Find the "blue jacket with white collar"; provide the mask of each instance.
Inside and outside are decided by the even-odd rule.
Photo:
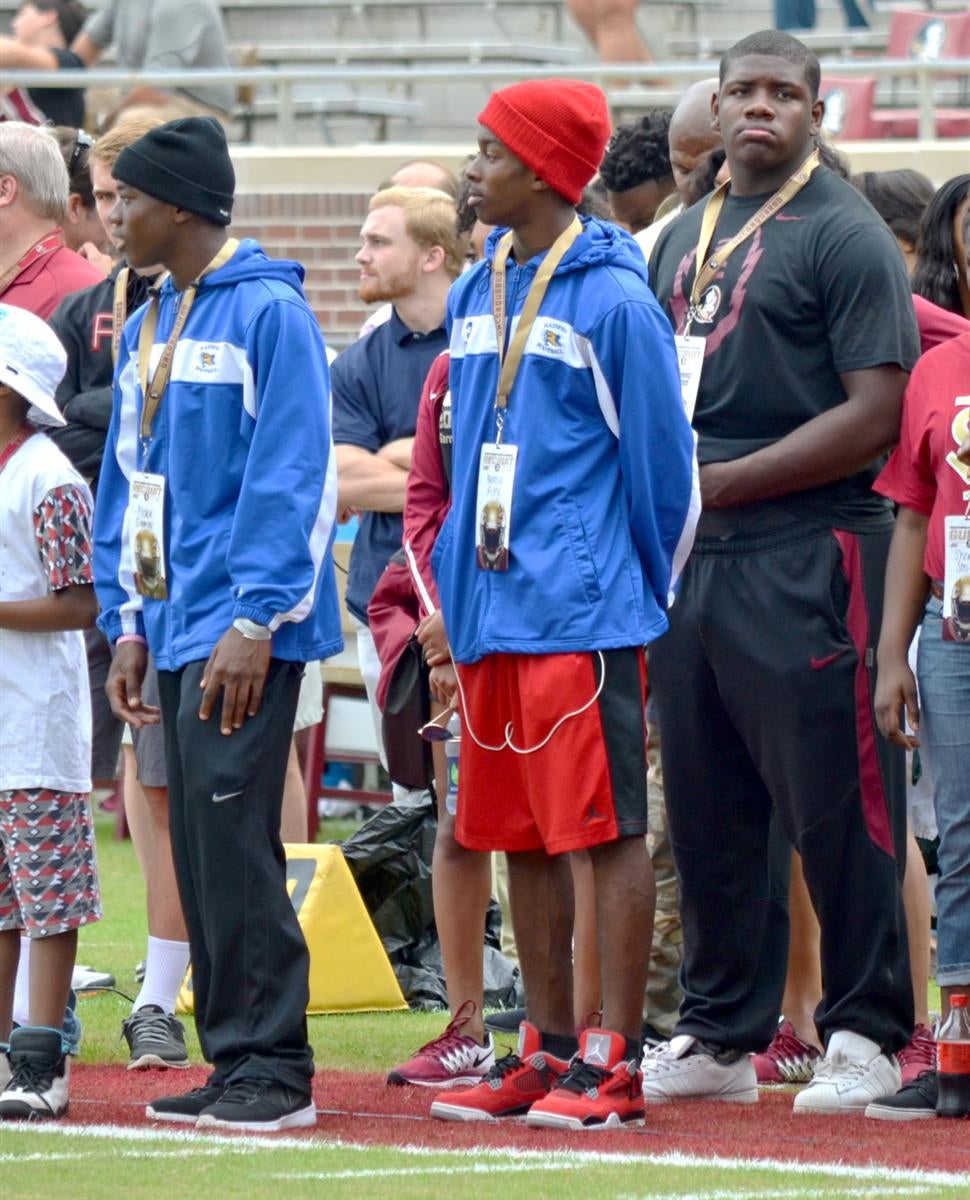
[[[497,341],[491,306],[492,261],[500,230],[490,235],[485,261],[455,281],[448,303],[453,437],[453,503],[432,556],[452,653],[458,662],[473,662],[492,653],[549,654],[646,645],[667,629],[666,611],[677,576],[689,552],[700,504],[693,435],[682,406],[677,359],[671,327],[649,288],[642,256],[632,239],[613,225],[589,218],[550,282],[518,369],[505,419],[504,442],[518,447],[510,525],[509,570],[485,571],[475,562],[479,517],[476,502],[481,445],[496,439],[494,400],[498,375]],[[510,256],[507,267],[507,306],[512,330],[543,256],[518,266]]]
[[[342,639],[331,553],[336,505],[336,468],[331,444],[329,377],[322,336],[302,290],[303,269],[297,263],[270,259],[254,241],[246,239],[223,267],[204,277],[174,355],[172,369],[146,451],[139,436],[143,396],[138,371],[138,340],[148,305],[137,310],[125,325],[115,375],[113,408],[96,504],[94,569],[96,590],[102,611],[98,624],[112,642],[126,632],[145,636],[158,669],[173,670],[207,657],[237,616],[272,628],[274,658],[308,662],[340,652]],[[146,471],[166,477],[164,527],[168,598],[160,601],[137,594],[127,530],[129,483],[133,471]],[[152,373],[173,326],[180,298],[169,279],[163,286],[151,360]]]

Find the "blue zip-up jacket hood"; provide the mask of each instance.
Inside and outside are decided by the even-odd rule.
[[[552,279],[528,339],[509,400],[502,440],[518,448],[510,525],[509,567],[505,573],[479,568],[475,551],[480,522],[476,504],[481,445],[496,440],[495,397],[499,367],[491,298],[492,261],[501,229],[489,236],[485,261],[455,281],[448,300],[453,437],[453,503],[432,555],[449,639],[456,662],[473,662],[490,653],[559,653],[644,645],[665,631],[667,608],[677,576],[689,552],[700,504],[693,436],[681,402],[678,364],[671,328],[649,288],[642,256],[633,239],[612,225],[589,218]],[[508,340],[543,255],[518,266],[510,257],[507,266]]]
[[[144,305],[126,322],[115,373],[113,411],[98,494],[95,523],[95,585],[102,611],[99,624],[111,642],[126,632],[145,635],[158,668],[171,671],[207,656],[236,617],[245,617],[273,629],[273,657],[308,662],[340,652],[342,640],[331,553],[336,505],[336,466],[331,444],[329,375],[322,336],[302,290],[303,269],[298,263],[270,259],[254,241],[246,239],[223,267],[204,277],[174,355],[171,374],[146,449],[139,435],[143,396],[138,371],[138,338],[148,307]],[[130,478],[135,469],[165,476],[165,553],[168,599],[158,601],[137,594],[126,520]],[[163,286],[150,366],[152,375],[174,324],[179,298],[169,279]]]

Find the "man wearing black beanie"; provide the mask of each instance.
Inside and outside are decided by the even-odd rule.
[[[120,249],[135,269],[160,262],[171,274],[158,293],[126,323],[119,347],[113,409],[98,494],[95,562],[101,626],[116,651],[106,690],[116,713],[137,728],[164,718],[173,858],[190,941],[196,1020],[202,1051],[214,1070],[203,1088],[152,1102],[146,1113],[152,1119],[266,1132],[314,1124],[312,1053],[307,1041],[308,952],[287,893],[279,830],[283,784],[303,664],[338,652],[342,642],[330,551],[335,516],[336,473],[330,440],[328,371],[322,336],[303,294],[301,266],[268,258],[255,242],[227,239],[235,179],[222,128],[212,118],[184,118],[153,129],[121,153],[114,168],[119,198],[108,217]],[[149,648],[158,669],[160,710],[144,704],[142,687]]]
[[[114,177],[156,199],[202,217],[216,226],[229,226],[235,190],[235,176],[222,126],[213,117],[190,117],[171,121],[152,130],[122,152],[113,171]]]

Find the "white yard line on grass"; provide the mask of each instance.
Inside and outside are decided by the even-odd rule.
[[[823,1191],[813,1187],[777,1189],[739,1192],[720,1189],[678,1194],[677,1200],[833,1200],[833,1193],[827,1189]],[[938,1196],[935,1185],[904,1185],[900,1186],[865,1186],[840,1190],[834,1200],[876,1200],[884,1197],[893,1198],[929,1196]],[[613,1200],[670,1200],[670,1193],[625,1193],[617,1195]]]
[[[829,1190],[822,1191],[816,1188],[801,1188],[769,1191],[765,1190],[741,1192],[719,1189],[712,1191],[678,1193],[677,1200],[853,1200],[875,1200],[882,1197],[897,1198],[907,1198],[925,1196],[939,1196],[934,1187],[919,1185],[905,1185],[901,1187],[862,1187],[839,1191],[836,1196]],[[671,1194],[667,1193],[638,1193],[622,1194],[614,1200],[671,1200]]]
[[[392,1178],[413,1176],[489,1174],[516,1172],[585,1170],[590,1166],[587,1162],[547,1162],[493,1163],[469,1163],[458,1166],[438,1166],[373,1169],[366,1168],[316,1172],[286,1172],[274,1173],[274,1178],[282,1180],[352,1180],[370,1178]]]
[[[304,1180],[333,1181],[452,1175],[491,1174],[540,1170],[553,1171],[588,1169],[589,1164],[576,1162],[523,1163],[519,1164],[478,1163],[457,1167],[440,1166],[349,1170],[322,1172],[286,1172],[273,1174],[276,1179],[292,1181]],[[834,1200],[830,1189],[822,1191],[814,1187],[807,1187],[740,1192],[721,1189],[689,1193],[677,1192],[677,1200]],[[920,1184],[895,1186],[866,1186],[841,1190],[837,1194],[837,1200],[874,1200],[885,1197],[892,1198],[939,1197],[938,1185]],[[629,1194],[618,1196],[615,1200],[672,1200],[672,1193]]]
[[[364,1154],[381,1150],[414,1158],[475,1159],[507,1165],[510,1160],[549,1170],[585,1166],[645,1165],[671,1167],[707,1168],[725,1171],[759,1170],[793,1176],[820,1174],[838,1179],[876,1180],[898,1189],[902,1183],[964,1189],[964,1197],[970,1187],[970,1173],[933,1170],[903,1169],[875,1164],[869,1166],[839,1163],[788,1161],[764,1158],[701,1156],[678,1152],[639,1154],[585,1150],[546,1151],[482,1146],[459,1149],[448,1149],[414,1145],[387,1145],[376,1143],[356,1143],[337,1138],[200,1134],[193,1129],[177,1130],[108,1124],[80,1126],[34,1123],[0,1128],[0,1146],[5,1132],[39,1135],[183,1145],[211,1148],[214,1153],[275,1153],[282,1149],[305,1153],[333,1149]],[[648,1195],[634,1200],[653,1200]]]
[[[23,1164],[33,1161],[51,1162],[56,1161],[73,1161],[86,1158],[100,1157],[96,1150],[80,1150],[71,1152],[19,1154],[15,1152],[0,1153],[0,1165],[7,1163]],[[185,1149],[173,1149],[171,1150],[122,1150],[116,1154],[121,1158],[152,1159],[185,1158]],[[200,1147],[191,1152],[200,1157],[221,1157],[225,1152],[223,1147]],[[16,1128],[8,1126],[4,1132],[14,1132]],[[253,1153],[248,1150],[244,1153]]]
[[[19,1154],[14,1152],[0,1154],[0,1165],[10,1163],[22,1164],[37,1161],[45,1163],[59,1161],[73,1161],[95,1155],[96,1151],[78,1151],[66,1153],[41,1153]]]

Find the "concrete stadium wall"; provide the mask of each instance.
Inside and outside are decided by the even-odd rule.
[[[357,297],[358,270],[353,259],[360,245],[359,230],[367,211],[368,200],[382,181],[402,162],[412,158],[430,158],[456,170],[472,147],[434,145],[338,148],[288,148],[231,147],[237,178],[237,196],[231,233],[235,236],[257,238],[271,256],[296,259],[306,267],[305,289],[329,344],[338,349],[354,340],[369,310]]]
[[[272,256],[294,258],[307,268],[306,291],[329,344],[338,349],[354,340],[368,310],[357,298],[358,271],[353,260],[360,243],[359,232],[370,196],[399,163],[412,158],[430,158],[457,170],[471,148],[471,137],[466,145],[405,144],[343,148],[268,148],[232,146],[238,189],[232,233],[256,238]],[[854,171],[914,168],[926,173],[937,185],[965,170],[970,157],[970,141],[902,142],[843,143]]]

